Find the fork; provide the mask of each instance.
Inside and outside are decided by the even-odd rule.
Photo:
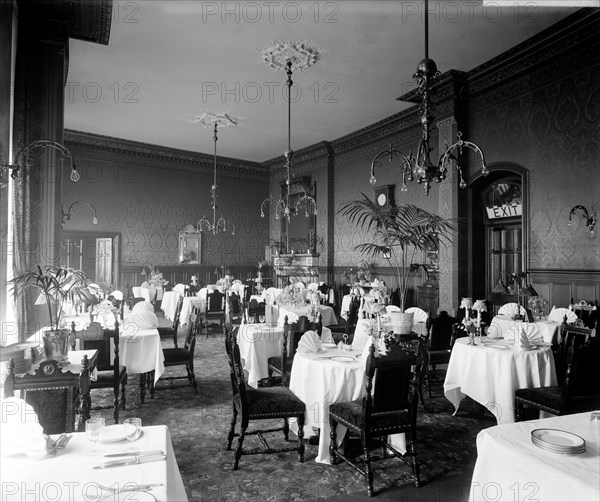
[[[122,486],[124,487],[114,488],[103,485],[99,483],[95,482],[96,486],[104,491],[110,492],[114,494],[123,492],[136,491],[148,491],[155,487],[162,486],[162,483],[136,485],[132,483],[127,483]]]

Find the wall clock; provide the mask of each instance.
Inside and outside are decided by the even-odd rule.
[[[387,210],[394,206],[395,206],[394,185],[386,185],[375,188],[375,201],[378,207],[382,209]]]

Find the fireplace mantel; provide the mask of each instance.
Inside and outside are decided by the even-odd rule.
[[[317,282],[319,275],[319,254],[311,254],[293,253],[291,254],[281,254],[274,257],[274,268],[276,277],[277,287],[281,288],[288,284],[291,277],[306,283]]]

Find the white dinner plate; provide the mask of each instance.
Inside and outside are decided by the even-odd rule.
[[[336,348],[338,346],[334,343],[322,343],[322,348],[328,349],[332,348]]]
[[[135,427],[130,424],[116,424],[112,425],[106,426],[100,431],[100,437],[99,441],[104,443],[117,442],[127,439],[127,437],[135,432]]]
[[[112,493],[100,499],[100,502],[156,502],[157,498],[151,493],[147,491],[133,491],[129,490],[116,493]]]
[[[351,356],[333,356],[329,357],[330,360],[340,362],[351,362],[355,361],[355,358]]]
[[[555,429],[536,429],[531,432],[532,438],[535,438],[537,443],[547,445],[553,450],[578,451],[585,450],[585,440],[577,435],[566,431]]]

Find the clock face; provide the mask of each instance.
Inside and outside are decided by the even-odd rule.
[[[385,206],[387,202],[387,197],[385,193],[380,193],[377,198],[377,203],[378,201],[379,206]]]

